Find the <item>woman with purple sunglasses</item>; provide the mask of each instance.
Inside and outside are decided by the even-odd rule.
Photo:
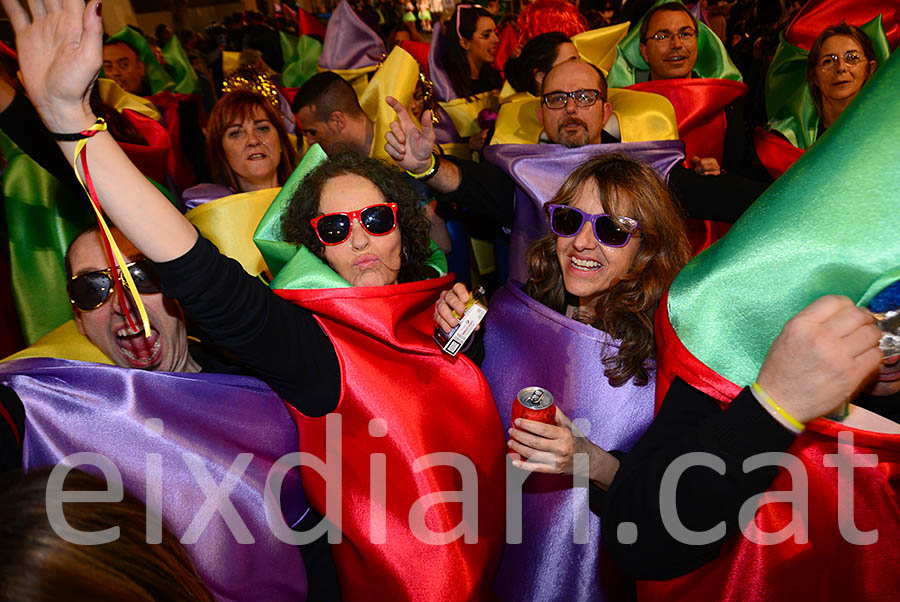
[[[526,254],[530,273],[526,284],[509,283],[491,298],[483,335],[484,358],[481,364],[509,435],[508,445],[515,467],[534,473],[523,485],[523,540],[519,545],[507,545],[495,588],[503,599],[601,599],[615,590],[599,552],[599,517],[588,517],[586,498],[572,490],[573,480],[577,488],[607,489],[620,465],[616,450],[627,451],[653,419],[655,385],[655,351],[653,316],[661,297],[691,255],[682,218],[663,181],[648,167],[617,153],[594,157],[575,169],[545,208],[551,232],[533,243]],[[510,401],[525,386],[543,386],[555,396],[556,420],[553,425],[520,419],[510,425]],[[435,309],[435,324],[446,332],[459,322],[452,312],[462,315],[470,293],[459,283],[441,295]],[[573,540],[572,513],[586,530],[579,542],[578,526]],[[553,565],[552,577],[537,569],[539,561]],[[474,343],[469,355],[478,357],[480,350]]]

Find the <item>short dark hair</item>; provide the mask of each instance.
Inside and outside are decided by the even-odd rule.
[[[73,273],[70,256],[75,243],[82,237],[90,233],[94,233],[99,232],[99,226],[97,223],[93,223],[76,235],[67,247],[64,257],[64,264],[67,281],[74,275]],[[115,226],[108,224],[111,231],[116,230]]]
[[[652,16],[658,12],[664,11],[667,12],[682,12],[688,15],[691,19],[695,30],[699,30],[699,26],[696,18],[685,5],[679,2],[669,2],[653,8],[647,12],[640,28],[640,43],[646,43],[649,26]]]
[[[595,65],[579,58],[575,61],[567,61],[556,66],[546,73],[543,81],[542,81],[540,93],[544,94],[544,88],[551,72],[555,69],[568,64],[571,62],[578,62],[589,66],[597,73],[599,80],[599,86],[600,96],[605,102],[608,96],[608,87],[605,76],[602,71]]]
[[[288,242],[303,245],[324,261],[324,247],[310,224],[310,220],[318,215],[321,192],[325,184],[334,177],[347,174],[358,175],[370,181],[379,189],[386,200],[394,202],[398,205],[397,219],[401,237],[401,267],[398,276],[398,282],[410,282],[437,276],[436,272],[425,263],[432,253],[430,242],[430,225],[404,172],[396,167],[374,158],[365,157],[355,152],[349,151],[334,155],[312,170],[304,179],[290,201],[289,207],[282,216],[282,230],[284,239]]]
[[[103,46],[122,45],[130,49],[135,55],[138,61],[144,62],[141,55],[136,48],[129,43],[123,40],[119,39],[114,39],[116,40],[111,40],[104,43]]]
[[[333,111],[340,111],[351,116],[357,116],[363,112],[353,87],[339,75],[331,71],[326,71],[315,75],[304,83],[298,91],[291,104],[291,110],[296,115],[301,108],[312,106],[315,107],[315,120],[323,122],[327,121]]]
[[[867,62],[876,60],[874,45],[866,33],[858,27],[843,22],[824,29],[815,40],[808,55],[806,74],[810,94],[820,117],[822,116],[823,104],[821,91],[815,83],[816,70],[818,63],[818,58],[825,41],[837,35],[844,35],[854,40],[860,45]]]

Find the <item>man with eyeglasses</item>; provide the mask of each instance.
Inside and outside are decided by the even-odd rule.
[[[694,16],[682,4],[673,3],[663,5],[651,11],[641,24],[639,52],[649,66],[649,80],[690,78],[697,59],[697,37],[698,25]]]
[[[397,120],[391,124],[391,131],[386,136],[385,150],[402,167],[440,193],[446,195],[439,201],[449,203],[459,203],[504,226],[511,226],[513,218],[513,197],[515,185],[512,179],[497,167],[486,161],[478,163],[433,154],[435,135],[431,123],[427,121],[421,129],[413,122],[404,106],[389,96],[387,101],[397,114]],[[596,67],[580,60],[569,60],[553,68],[544,78],[541,105],[537,113],[543,127],[541,141],[575,149],[590,144],[618,142],[615,137],[603,131],[612,114],[612,107],[606,100],[607,85],[602,73]]]

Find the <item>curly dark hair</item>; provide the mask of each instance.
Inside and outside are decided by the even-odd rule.
[[[866,33],[858,27],[843,22],[824,29],[815,40],[808,55],[807,62],[806,76],[811,96],[820,119],[823,115],[823,100],[822,93],[816,82],[816,74],[819,57],[822,47],[827,40],[837,35],[846,36],[856,41],[862,50],[867,62],[875,61],[876,57],[873,43]],[[872,76],[868,73],[863,84]]]
[[[580,319],[620,340],[618,353],[605,358],[606,375],[611,385],[618,387],[633,379],[636,385],[646,385],[650,379],[645,360],[656,357],[653,316],[662,296],[691,255],[683,219],[676,203],[665,185],[651,168],[622,154],[614,153],[596,156],[575,169],[550,202],[554,204],[570,204],[585,185],[592,181],[597,185],[604,209],[615,219],[623,215],[636,219],[639,224],[637,239],[640,246],[628,272],[599,295],[591,316]],[[552,233],[532,243],[527,252],[529,277],[524,290],[529,296],[562,314],[572,300],[565,289],[562,271],[557,254],[557,236]]]
[[[398,283],[410,282],[438,276],[437,272],[425,263],[432,253],[430,242],[430,225],[404,172],[377,159],[362,156],[349,150],[331,157],[311,171],[303,180],[282,217],[282,229],[284,238],[287,242],[303,245],[325,262],[324,246],[319,240],[309,222],[319,214],[319,199],[325,183],[336,176],[354,174],[370,180],[380,191],[385,199],[398,204],[397,220],[401,236],[401,266],[398,276]]]

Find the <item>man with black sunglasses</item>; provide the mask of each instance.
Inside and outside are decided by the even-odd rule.
[[[67,288],[77,328],[117,366],[155,371],[180,372],[200,372],[203,367],[191,356],[183,314],[177,302],[162,295],[152,266],[123,234],[115,228],[112,233],[126,261],[150,320],[150,337],[140,330],[135,332],[130,326],[125,312],[130,312],[136,323],[141,324],[131,291],[123,283],[124,301],[115,289],[105,252],[101,233],[95,226],[79,234],[70,245],[66,255]]]

